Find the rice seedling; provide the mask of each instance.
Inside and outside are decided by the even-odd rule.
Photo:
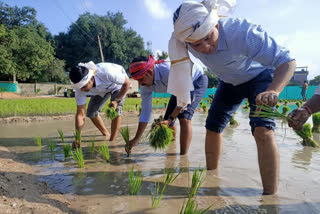
[[[109,161],[110,157],[108,145],[106,143],[98,147],[98,151],[103,158],[107,161]]]
[[[139,171],[136,172],[136,176],[134,172],[134,168],[133,166],[129,172],[129,194],[132,195],[138,195],[136,194],[140,191],[143,178],[142,173]]]
[[[301,103],[300,102],[296,102],[296,106],[299,108],[301,105]]]
[[[288,100],[284,100],[284,105],[287,105],[288,104]]]
[[[80,130],[76,130],[74,134],[75,140],[75,145],[72,146],[75,148],[80,148],[81,147],[81,143],[82,139]]]
[[[150,146],[154,148],[155,150],[160,149],[164,149],[169,145],[172,143],[173,137],[173,130],[168,127],[168,126],[161,124],[160,125],[158,121],[161,119],[160,118],[156,120],[155,121],[152,125],[152,127],[149,136],[149,142]]]
[[[282,114],[286,116],[290,110],[290,107],[289,107],[285,105],[284,105],[282,109]]]
[[[196,169],[195,169],[193,173],[192,180],[191,189],[189,193],[189,196],[192,197],[196,196],[197,193],[204,181],[206,173],[206,169],[205,168],[201,170],[200,167]]]
[[[54,141],[50,141],[48,144],[49,148],[51,152],[55,152],[54,151],[56,147],[56,142]]]
[[[151,190],[151,198],[152,204],[152,208],[157,208],[159,205],[164,193],[166,186],[166,185],[163,186],[161,192],[160,191],[160,182],[155,182],[155,192],[152,192]]]
[[[186,204],[185,202],[184,202],[181,209],[180,208],[179,214],[203,214],[207,212],[213,205],[210,206],[205,209],[199,209],[195,198],[189,197]]]
[[[234,126],[238,126],[239,124],[237,120],[235,120],[234,116],[235,118],[235,112],[234,114],[231,118],[230,121],[230,125]]]
[[[70,144],[65,144],[63,145],[64,157],[66,158],[70,157],[72,154],[72,148]]]
[[[203,112],[207,112],[207,106],[208,105],[204,104],[201,106],[203,110]]]
[[[64,138],[64,134],[62,130],[63,129],[58,129],[58,132],[61,139],[62,144],[64,144],[65,143]]]
[[[79,167],[80,168],[84,168],[85,164],[85,163],[82,150],[81,148],[76,148],[78,149],[75,149],[74,153],[71,153],[73,158],[77,163]]]
[[[312,119],[313,123],[312,132],[315,133],[320,133],[320,113],[316,113],[312,115]]]
[[[285,120],[290,120],[290,118],[283,114],[279,112],[275,109],[269,106],[265,105],[257,105],[259,106],[255,106],[261,110],[259,111],[255,111],[253,115],[251,115],[249,116],[256,117],[273,118],[273,117],[278,118],[287,119]]]
[[[128,126],[125,127],[120,129],[120,133],[122,136],[125,142],[125,147],[127,148],[129,146],[130,136],[130,132]],[[129,155],[131,154],[127,153],[127,157],[129,157]]]
[[[41,136],[36,136],[36,143],[38,147],[42,147],[42,140]]]
[[[164,169],[164,172],[166,175],[164,179],[165,186],[166,185],[173,183],[176,179],[183,171],[184,170],[179,171],[179,172],[176,176],[174,175],[177,170],[177,168],[171,168],[171,167],[167,169]]]
[[[245,102],[245,106],[242,108],[246,109],[250,109],[249,103],[247,99]]]
[[[113,120],[118,117],[118,113],[116,111],[113,107],[110,107],[106,109],[105,113],[107,118],[111,120]]]
[[[319,147],[318,143],[312,139],[312,132],[311,125],[309,123],[305,123],[301,131],[295,130],[294,130],[296,134],[302,138],[303,139],[302,144],[304,146]]]
[[[94,154],[95,150],[95,141],[93,138],[91,141],[90,153],[93,154]]]
[[[277,109],[281,108],[280,107],[280,104],[278,102],[275,107]]]

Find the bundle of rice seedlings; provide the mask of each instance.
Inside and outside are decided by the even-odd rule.
[[[312,115],[312,119],[313,123],[312,132],[315,133],[320,133],[320,113],[316,113]]]
[[[112,107],[110,107],[106,109],[105,113],[107,118],[110,118],[108,119],[113,120],[119,116],[115,109]]]
[[[49,148],[51,152],[55,152],[54,151],[56,147],[56,142],[54,141],[50,141],[48,144]]]
[[[78,130],[77,129],[74,133],[75,140],[75,144],[73,144],[73,148],[80,148],[81,146],[82,137],[81,136],[81,132]]]
[[[278,102],[275,107],[277,109],[281,108],[280,107],[280,104]]]
[[[230,125],[234,126],[238,126],[239,125],[238,121],[234,119],[235,115],[235,112],[234,115],[231,117],[230,121]]]
[[[65,144],[63,145],[64,157],[66,158],[70,157],[72,154],[72,148],[70,144]]]
[[[294,130],[296,134],[302,138],[303,139],[302,144],[304,146],[319,147],[318,143],[312,139],[312,132],[311,125],[309,123],[305,123],[301,131],[295,130]]]
[[[103,158],[107,161],[109,161],[110,157],[108,145],[106,143],[98,147],[98,151]]]
[[[129,172],[129,194],[132,195],[138,195],[136,194],[140,191],[143,178],[142,173],[139,171],[136,172],[136,176],[134,173],[134,169],[133,166]]]
[[[173,130],[168,127],[168,126],[161,124],[157,123],[159,124],[153,124],[149,135],[149,142],[150,146],[154,148],[155,150],[160,149],[164,149],[169,145],[172,143],[173,137]]]
[[[189,197],[186,204],[185,202],[184,202],[181,209],[180,208],[179,214],[205,214],[213,205],[210,206],[205,209],[199,209],[195,198]]]
[[[73,158],[78,164],[78,165],[80,168],[84,168],[85,164],[85,163],[82,150],[81,148],[77,148],[74,153],[71,153]]]
[[[42,147],[42,140],[41,136],[36,136],[36,143],[38,147]]]
[[[259,111],[255,111],[253,115],[250,116],[255,117],[271,118],[275,117],[276,118],[280,118],[288,120],[290,120],[290,118],[283,114],[279,112],[275,109],[269,106],[265,105],[257,105],[259,106],[255,106],[261,110]]]
[[[284,105],[282,109],[282,113],[283,115],[287,115],[290,110],[290,107],[289,107],[285,105]]]
[[[58,132],[61,139],[62,144],[64,144],[65,140],[64,142],[64,134],[62,130],[63,129],[58,129]]]
[[[242,108],[246,109],[250,109],[249,103],[247,99],[245,102],[245,106]]]
[[[167,103],[165,101],[164,106],[165,109],[167,107]]]
[[[202,105],[203,112],[207,112],[207,105],[205,104]]]
[[[195,169],[193,173],[191,188],[190,193],[189,191],[189,196],[192,197],[196,196],[197,193],[204,181],[206,174],[206,170],[205,168],[201,170],[200,167],[196,169]]]
[[[128,126],[125,127],[120,129],[120,133],[122,136],[125,142],[125,147],[128,147],[129,145],[129,140],[130,142],[129,136],[130,138],[130,132]],[[131,154],[127,153],[127,157],[129,157],[129,155]]]
[[[301,105],[301,103],[300,102],[296,102],[296,106],[299,108]]]

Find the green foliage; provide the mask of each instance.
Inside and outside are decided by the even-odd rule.
[[[172,167],[165,169],[164,172],[166,175],[164,179],[165,186],[166,185],[173,183],[176,179],[182,172],[183,171],[179,171],[179,172],[176,176],[174,175],[177,170],[177,168],[173,168]]]
[[[105,112],[107,118],[111,120],[113,120],[119,116],[115,109],[112,107],[108,108],[107,108]]]
[[[95,148],[95,141],[93,138],[91,141],[90,153],[93,154],[94,154]]]
[[[265,105],[255,106],[261,110],[259,111],[255,111],[252,116],[251,114],[250,116],[254,117],[271,118],[275,117],[276,118],[280,118],[288,120],[290,120],[290,118],[285,115],[281,113],[280,113],[272,107]],[[285,107],[284,105],[283,107]]]
[[[315,78],[311,80],[310,79],[309,85],[319,85],[320,83],[320,75],[316,76],[315,77]]]
[[[106,143],[98,147],[98,151],[103,158],[107,161],[109,161],[110,157],[108,145]]]
[[[206,174],[206,170],[205,168],[201,170],[200,167],[196,169],[195,169],[193,173],[191,189],[189,193],[189,196],[192,197],[196,196],[197,193],[203,183],[205,179]]]
[[[125,127],[120,129],[120,133],[122,136],[125,142],[126,146],[129,144],[129,139],[130,141],[129,137],[130,139],[130,131],[128,126]]]
[[[72,156],[72,148],[70,144],[65,144],[63,145],[64,157],[67,158],[69,157]]]
[[[302,138],[303,140],[302,145],[304,146],[319,147],[318,143],[313,140],[312,137],[312,132],[311,125],[309,123],[305,123],[307,124],[304,124],[302,129],[301,131],[295,130],[294,130],[296,134]]]
[[[55,152],[54,151],[56,147],[56,142],[54,141],[50,141],[48,144],[49,148],[51,152]]]
[[[208,105],[204,104],[200,107],[202,107],[204,113],[205,112],[206,114],[207,110],[207,106]]]
[[[58,132],[61,139],[61,142],[64,144],[65,143],[63,130],[62,129],[58,129]]]
[[[180,211],[179,210],[179,214],[203,214],[207,212],[213,205],[212,205],[205,209],[199,209],[195,198],[189,197],[186,204],[185,202],[184,202],[182,207]]]
[[[79,130],[75,130],[74,134],[75,140],[75,142],[78,149],[79,147],[80,149],[82,140],[81,131]]]
[[[41,136],[36,136],[36,143],[38,147],[41,147],[42,145],[42,140]]]
[[[300,102],[296,102],[296,106],[299,108],[301,105],[301,103]]]
[[[129,172],[129,194],[132,195],[138,195],[136,194],[140,191],[143,178],[142,173],[139,171],[136,172],[136,176],[134,173],[134,169],[133,166]]]
[[[286,106],[288,105],[283,105],[282,112],[283,115],[287,115],[290,110],[290,107]]]
[[[160,54],[159,51],[156,55],[156,59],[159,60],[166,60],[169,56],[167,52],[163,51],[162,50]]]
[[[277,109],[279,109],[280,105],[278,102],[275,107]]]
[[[154,148],[155,150],[160,149],[164,149],[169,145],[172,143],[173,137],[173,130],[168,127],[168,126],[161,124],[154,124],[150,132],[149,138],[149,142],[150,146]]]
[[[248,100],[245,100],[245,106],[242,108],[246,109],[250,109],[249,103]]]
[[[312,132],[315,133],[320,133],[320,112],[318,113],[316,113],[312,115],[312,119],[313,123]]]
[[[78,149],[75,149],[74,153],[71,153],[73,158],[77,163],[79,167],[80,168],[84,168],[85,164],[83,153],[81,148],[76,148]]]
[[[237,120],[235,120],[234,116],[235,118],[235,112],[234,114],[231,118],[230,121],[230,125],[234,126],[238,126],[239,124]]]
[[[284,105],[287,105],[289,101],[288,100],[284,100]]]

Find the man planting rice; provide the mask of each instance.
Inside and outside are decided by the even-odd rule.
[[[149,57],[136,57],[130,65],[130,73],[133,79],[137,80],[141,86],[142,108],[137,131],[135,137],[131,140],[126,148],[127,152],[130,153],[133,146],[135,146],[139,141],[150,119],[152,108],[152,92],[165,93],[167,92],[168,79],[170,68],[170,64],[164,61],[156,61],[151,54]],[[174,121],[178,118],[181,126],[180,137],[180,154],[187,154],[191,142],[192,134],[191,120],[194,113],[194,111],[200,102],[207,88],[208,83],[208,79],[200,66],[193,65],[192,70],[192,76],[190,75],[194,89],[189,93],[191,97],[192,102],[184,108],[177,106],[177,100],[175,96],[171,96],[168,104],[163,123],[170,126],[175,130]]]
[[[219,19],[219,15],[225,16],[233,10],[236,1],[211,1],[207,0],[202,3],[191,1],[184,2],[174,13],[174,31],[169,42],[169,55],[171,62],[171,67],[167,92],[177,96],[178,106],[184,106],[190,103],[190,97],[189,92],[193,89],[190,75],[192,63],[189,58],[188,51],[201,61],[219,78],[220,82],[209,111],[206,123],[207,132],[205,146],[207,169],[218,169],[222,149],[222,133],[228,122],[245,97],[249,100],[251,115],[256,109],[256,105],[265,104],[271,106],[276,105],[280,93],[292,77],[296,67],[294,58],[291,57],[288,50],[278,45],[272,37],[258,25],[253,24],[245,20],[233,18]],[[258,157],[261,177],[265,194],[273,194],[277,192],[278,182],[279,160],[278,149],[274,134],[275,122],[271,119],[250,116],[250,126],[258,148]]]
[[[75,119],[75,127],[77,131],[81,131],[85,123],[85,115],[90,118],[93,123],[100,131],[104,136],[109,137],[110,135],[110,141],[114,141],[119,131],[121,121],[121,117],[120,117],[125,99],[126,93],[130,85],[130,81],[123,67],[119,65],[111,63],[104,63],[94,64],[92,61],[88,63],[79,63],[79,65],[72,68],[69,75],[73,88],[76,88],[75,97],[77,105],[77,111]],[[99,113],[107,101],[111,96],[111,100],[109,106],[115,109],[119,116],[112,120],[111,125],[111,136],[106,128],[102,119],[99,115]],[[86,112],[86,95],[91,95],[90,101]],[[73,145],[74,148],[77,145]]]

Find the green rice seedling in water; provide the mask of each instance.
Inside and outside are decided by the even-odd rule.
[[[253,115],[250,116],[255,117],[271,118],[275,117],[276,118],[280,118],[288,120],[286,121],[291,120],[291,119],[285,115],[279,112],[273,108],[269,106],[265,105],[257,105],[259,106],[255,106],[261,110],[259,111],[255,111]]]
[[[242,108],[246,109],[249,109],[250,108],[248,100],[245,101],[245,106]]]
[[[151,190],[151,194],[152,208],[157,208],[159,205],[164,193],[166,186],[167,185],[164,185],[160,193],[160,182],[155,182],[155,190],[153,193]]]
[[[112,107],[108,107],[110,108],[107,108],[105,113],[107,118],[111,120],[113,120],[119,116],[115,109]]]
[[[287,115],[290,110],[290,107],[289,107],[285,105],[284,105],[282,109],[282,113],[283,115]]]
[[[207,112],[207,105],[205,104],[202,105],[203,112]]]
[[[167,126],[163,124],[154,124],[150,132],[149,138],[149,142],[150,146],[154,148],[155,150],[160,149],[164,149],[169,145],[172,143],[173,137],[173,130],[171,129]]]
[[[280,104],[278,102],[275,107],[277,109],[281,108],[280,107]]]
[[[288,104],[288,100],[284,100],[284,105],[287,105]]]
[[[230,125],[234,126],[238,126],[239,124],[237,120],[235,120],[234,116],[235,118],[235,114],[231,117],[230,121]]]
[[[58,129],[58,132],[61,139],[62,144],[64,144],[65,143],[64,138],[64,134],[62,130],[63,129]]]
[[[73,158],[77,163],[79,167],[80,168],[84,168],[85,164],[85,163],[82,150],[81,148],[76,148],[78,149],[75,149],[74,153],[71,153]]]
[[[312,119],[313,123],[312,132],[315,133],[320,133],[320,113],[316,113],[312,115]]]
[[[74,134],[75,140],[76,148],[80,148],[81,146],[82,139],[80,130],[76,130]]]
[[[296,106],[299,108],[301,105],[301,103],[300,102],[296,102]]]
[[[129,145],[130,137],[130,132],[128,126],[125,127],[120,129],[120,133],[122,136],[125,142],[126,149]],[[129,157],[130,153],[127,153],[127,157]]]
[[[212,205],[205,209],[199,209],[195,198],[189,197],[186,204],[185,202],[184,202],[182,207],[179,212],[179,214],[204,214],[214,205]]]
[[[201,170],[200,167],[199,168],[194,170],[193,174],[192,179],[191,189],[189,193],[189,196],[192,197],[196,196],[197,193],[204,181],[206,173],[206,169],[205,168]]]
[[[38,147],[42,147],[42,140],[41,136],[36,136],[36,143]]]
[[[65,144],[63,145],[64,157],[66,158],[70,157],[72,154],[72,148],[70,144]]]
[[[91,141],[90,153],[93,154],[94,154],[95,148],[95,142],[93,138]]]
[[[180,171],[179,172],[177,175],[174,175],[177,169],[178,168],[167,168],[169,169],[164,169],[164,172],[166,175],[164,179],[165,186],[166,185],[173,183],[176,179],[183,171],[184,170]]]
[[[98,151],[103,158],[107,161],[109,161],[110,157],[108,145],[106,143],[98,147]]]
[[[133,166],[129,172],[129,194],[132,195],[138,195],[136,194],[140,191],[143,178],[142,173],[139,171],[136,172],[136,175],[135,175]]]
[[[305,123],[301,131],[295,130],[294,130],[298,136],[299,136],[303,139],[302,144],[303,146],[318,147],[319,147],[319,144],[315,141],[312,139],[312,132],[311,125],[309,123]]]
[[[55,152],[54,151],[56,147],[56,142],[54,141],[50,141],[48,144],[49,148],[51,152]]]

